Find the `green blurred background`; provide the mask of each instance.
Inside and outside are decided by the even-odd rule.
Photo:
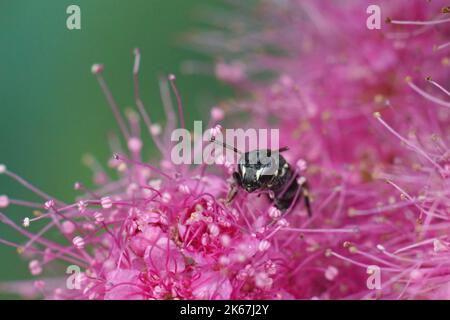
[[[181,62],[188,60],[211,62],[210,58],[189,50],[180,40],[180,36],[193,29],[205,27],[195,13],[201,8],[221,5],[219,1],[205,0],[79,0],[73,1],[57,0],[0,0],[0,162],[54,196],[70,202],[77,193],[73,189],[74,181],[81,181],[91,186],[92,175],[88,169],[81,164],[81,157],[87,152],[94,154],[104,164],[111,155],[106,136],[112,130],[119,134],[118,127],[94,77],[90,72],[91,65],[97,62],[104,63],[106,68],[104,76],[122,110],[134,104],[131,73],[133,61],[132,51],[135,46],[141,48],[141,89],[143,98],[152,117],[159,122],[164,120],[158,85],[158,76],[172,72],[177,74],[177,85],[183,97],[189,124],[194,120],[207,118],[207,110],[230,92],[211,77],[199,75],[183,75],[180,71]],[[30,278],[26,262],[11,248],[0,245],[0,282]],[[39,200],[8,177],[0,176],[0,194],[7,194],[10,198],[34,200]],[[71,3],[81,7],[81,30],[67,30],[66,25],[66,9]],[[26,216],[31,216],[31,210],[11,206],[2,211],[19,223]],[[8,227],[0,224],[0,238],[16,242],[24,240]],[[157,154],[149,144],[144,151],[148,155]]]

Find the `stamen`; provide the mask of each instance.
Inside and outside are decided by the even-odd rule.
[[[286,231],[291,231],[305,233],[359,233],[359,228],[355,227],[351,227],[353,228],[346,228],[338,229],[340,228],[332,229],[327,229],[325,228],[321,229],[317,229],[297,228],[286,228],[280,229]]]
[[[268,214],[270,218],[274,219],[278,219],[282,214],[282,213],[279,209],[274,206],[271,206],[268,211]]]
[[[305,160],[303,159],[299,159],[296,164],[298,171],[301,172],[306,171],[307,167],[307,164]]]
[[[420,148],[416,146],[402,136],[398,133],[383,120],[380,113],[376,112],[377,113],[374,113],[375,118],[395,136],[411,148],[424,157],[429,161],[438,169],[440,173],[444,172],[444,169],[437,163],[424,151]]]
[[[437,20],[423,21],[418,21],[398,20],[394,20],[389,17],[386,19],[386,23],[401,25],[433,25],[445,23],[450,22],[450,18]]]
[[[408,76],[406,79],[407,84],[408,84],[413,90],[426,99],[437,104],[445,107],[450,108],[450,102],[447,102],[438,98],[437,98],[426,92],[414,84]]]
[[[158,123],[156,123],[151,126],[150,130],[153,135],[158,136],[161,134],[162,130],[161,125]]]
[[[30,237],[30,238],[24,246],[23,244],[23,249],[24,251],[29,249],[34,242],[35,242],[43,236],[43,234],[50,230],[55,224],[56,223],[52,222],[48,224],[37,233]],[[32,222],[36,220],[38,220],[38,218],[34,218],[36,219],[30,219],[30,222]]]
[[[173,91],[177,100],[178,110],[179,111],[180,123],[181,128],[185,129],[185,123],[183,109],[181,97],[174,82],[176,78],[175,75],[171,74],[168,77],[169,80]]]
[[[122,161],[125,163],[130,163],[135,165],[142,166],[148,168],[161,175],[171,180],[173,180],[173,178],[161,171],[155,167],[151,165],[127,158],[123,156],[116,153],[112,157],[116,160]]]
[[[26,228],[30,226],[30,218],[27,217],[23,219],[23,226]]]
[[[4,195],[1,195],[0,198],[0,208],[5,208],[9,206],[10,202],[8,196]]]
[[[446,244],[442,241],[438,239],[434,239],[433,244],[433,251],[437,253],[440,252],[450,251],[449,250],[449,248],[447,244]]]
[[[19,232],[23,235],[31,239],[33,239],[37,242],[43,245],[56,250],[63,250],[66,248],[65,247],[56,243],[41,237],[37,237],[35,238],[35,235],[26,231],[18,226],[5,215],[4,214],[0,212],[0,221],[10,226],[14,229]],[[74,257],[78,257],[77,255],[73,255]]]
[[[103,209],[109,209],[111,208],[113,204],[112,199],[108,196],[101,198],[101,205]]]
[[[413,245],[406,246],[402,248],[396,250],[393,254],[398,254],[405,251],[425,245],[432,243],[437,239],[435,238],[431,238],[433,239],[428,239],[417,243],[411,244]]]
[[[116,102],[113,97],[111,92],[104,79],[103,78],[102,73],[104,69],[103,65],[97,64],[92,65],[92,72],[96,77],[101,88],[114,115],[122,133],[126,140],[128,141],[130,137],[130,134],[120,113]]]
[[[324,275],[327,280],[332,281],[338,276],[339,272],[339,271],[336,267],[332,266],[328,266],[328,267],[325,271]]]
[[[134,91],[135,101],[138,108],[143,118],[151,137],[160,151],[160,152],[164,154],[164,149],[159,138],[157,136],[152,130],[153,124],[149,115],[146,111],[142,100],[140,96],[139,83],[140,56],[140,52],[138,48],[134,49],[135,60],[133,69]]]
[[[354,253],[361,255],[370,259],[377,262],[382,263],[386,265],[395,269],[399,268],[397,267],[399,266],[395,264],[381,258],[373,254],[367,253],[363,251],[359,250],[358,250]],[[381,251],[383,251],[384,250],[380,250],[379,246],[383,247],[381,245],[377,245],[377,249]]]
[[[208,226],[208,230],[212,237],[217,237],[219,235],[220,231],[219,227],[214,223],[210,223]]]
[[[185,194],[189,194],[191,193],[190,189],[187,185],[183,184],[181,184],[178,186],[178,190],[182,193]]]
[[[53,199],[49,199],[51,200],[46,201],[44,205],[44,208],[47,210],[53,209],[55,206],[55,201]]]
[[[89,204],[85,201],[81,200],[77,202],[77,206],[78,210],[80,213],[84,213],[88,205]]]
[[[401,208],[407,207],[414,204],[413,202],[409,201],[407,202],[403,202],[395,204],[388,205],[371,209],[360,209],[358,210],[351,208],[348,211],[348,215],[349,217],[360,216],[376,214],[384,213],[390,211]]]
[[[224,116],[224,112],[221,108],[217,107],[213,107],[211,110],[211,116],[212,120],[213,120],[217,122],[223,120]]]
[[[271,243],[270,242],[266,240],[262,240],[259,244],[258,246],[258,250],[262,252],[266,251],[271,247]]]
[[[166,77],[161,77],[160,76],[159,81],[160,92],[164,108],[166,114],[167,120],[165,131],[166,135],[170,135],[167,133],[171,133],[175,128],[176,124],[175,125],[176,117],[173,108],[172,102],[170,98],[170,92]]]
[[[96,75],[103,72],[104,68],[105,67],[101,64],[93,64],[91,68],[91,72],[95,75]]]
[[[448,96],[450,97],[450,91],[449,91],[433,80],[432,79],[431,77],[427,77],[426,80],[432,84],[443,92]],[[450,46],[450,41],[449,44]]]
[[[73,234],[75,232],[76,226],[73,222],[69,221],[64,221],[61,226],[62,228],[62,232],[67,235]]]
[[[444,44],[434,46],[434,51],[438,51],[443,49],[449,46],[450,46],[450,42],[445,42],[447,43],[442,43]]]
[[[87,188],[80,182],[75,182],[74,187],[75,190],[83,191],[84,192],[92,196],[92,197],[97,199],[100,198],[96,193],[92,191]]]
[[[46,193],[40,190],[24,179],[18,175],[8,170],[4,166],[3,171],[3,173],[0,169],[0,173],[2,173],[6,175],[10,177],[26,188],[43,198],[47,200],[53,199],[52,198],[52,197]]]
[[[211,139],[215,138],[220,134],[222,130],[222,126],[219,124],[216,125],[216,126],[210,129]]]
[[[340,259],[348,262],[355,265],[362,267],[366,269],[370,266],[368,265],[360,262],[341,255],[337,253],[330,249],[327,249],[325,255],[329,257],[329,256],[333,256]],[[397,272],[401,270],[397,268],[383,267],[383,270],[386,271],[393,272]],[[355,248],[357,247],[350,246],[349,249],[350,251],[354,251],[354,253],[358,252],[359,251]]]
[[[104,218],[103,214],[100,212],[95,212],[94,215],[94,217],[97,223],[101,223],[104,222],[105,219]]]
[[[29,266],[30,273],[34,276],[38,275],[42,273],[42,267],[39,261],[35,260],[31,260],[33,261],[30,261]]]
[[[73,238],[72,242],[77,249],[84,249],[85,245],[85,242],[83,238],[79,236],[75,236],[77,237]]]
[[[414,198],[410,195],[403,189],[395,183],[392,181],[388,179],[385,181],[396,189],[401,193],[401,197],[404,198],[408,199],[415,207],[417,207],[420,212],[420,216],[424,213],[428,216],[432,216],[445,220],[450,220],[450,218],[449,217],[444,215],[440,215],[436,213],[431,213],[427,210],[421,207]],[[419,219],[420,222],[420,217]]]
[[[273,231],[266,236],[265,235],[264,240],[267,240],[272,237],[277,233],[284,228],[286,228],[288,224],[286,220],[284,219],[280,219],[279,221],[278,219],[277,225],[273,230]],[[287,225],[284,224],[286,223]]]
[[[134,153],[139,153],[141,150],[143,145],[142,140],[136,137],[131,137],[127,144],[129,150]]]

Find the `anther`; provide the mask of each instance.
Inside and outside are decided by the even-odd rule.
[[[27,217],[23,219],[23,226],[26,228],[30,226],[30,218]]]

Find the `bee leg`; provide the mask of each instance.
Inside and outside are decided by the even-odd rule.
[[[312,216],[312,212],[310,200],[309,189],[308,185],[306,182],[301,186],[301,190],[302,194],[305,204],[306,210],[307,208],[308,216],[310,217]]]
[[[231,204],[231,203],[236,196],[238,191],[238,187],[236,183],[232,183],[231,186],[231,187],[227,195],[225,202],[227,205]]]
[[[236,172],[234,172],[231,179],[230,189],[228,193],[226,198],[225,203],[227,205],[231,204],[231,203],[236,196],[237,195],[240,184],[240,177],[238,173]]]

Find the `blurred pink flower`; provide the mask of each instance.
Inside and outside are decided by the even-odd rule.
[[[291,147],[286,156],[292,164],[304,161],[308,164],[305,174],[309,179],[314,199],[314,217],[309,220],[295,218],[298,211],[287,218],[290,224],[302,227],[292,229],[292,238],[281,246],[292,258],[289,264],[291,282],[285,288],[296,298],[342,299],[381,298],[389,299],[440,298],[449,299],[450,257],[448,252],[450,209],[450,134],[449,49],[450,21],[445,1],[380,1],[382,23],[380,31],[366,29],[367,9],[372,1],[266,1],[258,5],[231,1],[233,8],[251,17],[246,21],[222,18],[231,16],[221,12],[211,16],[211,22],[223,28],[221,43],[204,40],[212,38],[208,31],[192,36],[191,41],[203,50],[246,64],[249,77],[239,83],[223,79],[242,91],[251,93],[253,99],[240,99],[238,111],[246,110],[253,116],[251,126],[280,128],[282,143]],[[382,289],[372,290],[366,286],[369,265],[380,266]],[[270,72],[276,77],[271,82],[259,81],[257,75],[263,71]],[[330,228],[328,233],[312,233],[315,228]],[[357,232],[341,232],[352,225]],[[236,108],[224,105],[231,115]],[[295,239],[300,232],[302,240]]]

